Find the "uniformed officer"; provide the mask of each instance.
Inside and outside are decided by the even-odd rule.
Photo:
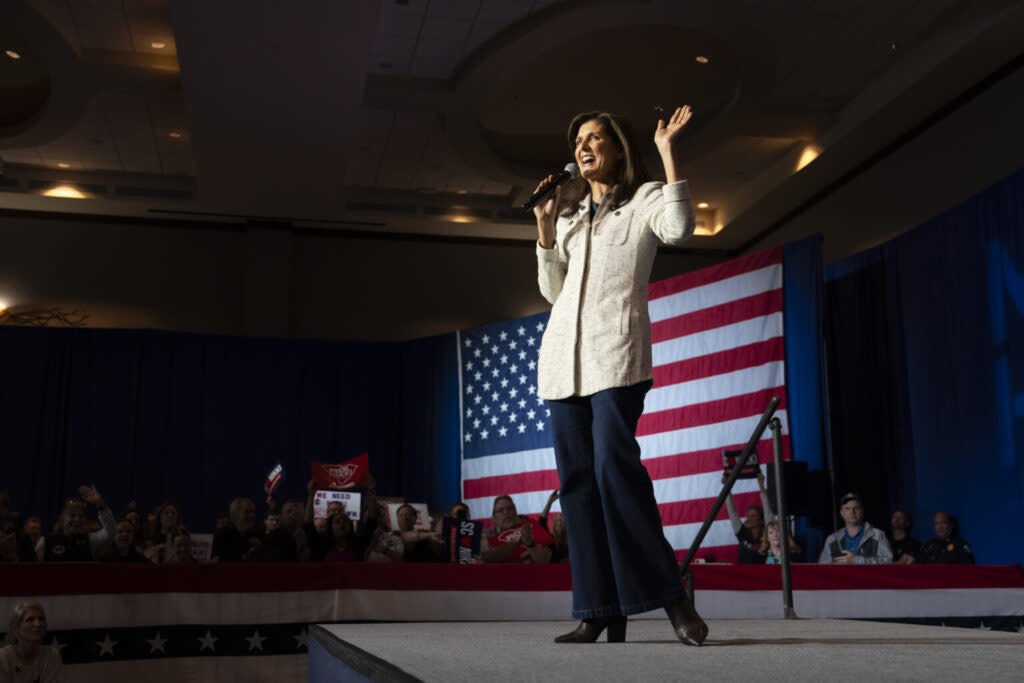
[[[974,554],[969,544],[959,536],[957,526],[949,513],[945,512],[936,512],[933,520],[936,537],[927,542],[921,549],[916,557],[916,562],[924,564],[975,564]]]

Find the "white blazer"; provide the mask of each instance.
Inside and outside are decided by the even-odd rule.
[[[540,347],[537,396],[546,399],[560,399],[572,396],[587,396],[607,388],[628,386],[652,378],[651,327],[648,311],[648,281],[659,241],[676,246],[692,236],[695,222],[686,180],[667,185],[655,181],[640,186],[632,199],[618,208],[600,207],[591,224],[589,193],[572,216],[560,215],[556,222],[556,242],[550,250],[537,245],[538,279],[541,294],[554,305]]]

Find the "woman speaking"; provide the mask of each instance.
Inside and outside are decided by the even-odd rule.
[[[707,627],[686,598],[674,553],[664,536],[650,478],[642,462],[635,434],[646,394],[653,384],[651,338],[647,296],[648,280],[659,241],[676,246],[693,235],[694,219],[687,182],[682,178],[673,143],[692,115],[689,106],[676,109],[667,123],[660,119],[654,137],[668,182],[646,182],[641,157],[627,122],[608,113],[594,112],[577,115],[569,125],[568,140],[581,176],[535,207],[539,238],[537,251],[540,291],[553,306],[540,349],[537,394],[549,403],[562,506],[568,530],[573,592],[573,617],[582,621],[574,631],[554,639],[560,643],[594,642],[606,628],[609,642],[625,640],[626,616],[664,607],[681,642],[698,646],[706,639]],[[550,176],[537,187],[540,191],[552,180]]]

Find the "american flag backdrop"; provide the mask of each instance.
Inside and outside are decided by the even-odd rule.
[[[783,399],[777,414],[782,423],[784,458],[789,458],[788,422],[786,412],[783,307],[783,252],[780,246],[705,269],[650,284],[649,291],[655,387],[648,393],[637,433],[643,461],[652,479],[666,536],[680,558],[687,551],[722,486],[722,450],[744,447],[772,395]],[[559,487],[546,402],[536,396],[537,354],[549,314],[545,313],[458,333],[462,432],[462,489],[474,519],[489,519],[495,496],[511,494],[521,514],[539,515],[551,491]],[[736,561],[736,541],[723,507],[697,555],[723,561]],[[732,491],[740,514],[749,504],[759,504],[756,480],[739,480]],[[762,464],[772,460],[771,433],[766,431],[757,449]]]

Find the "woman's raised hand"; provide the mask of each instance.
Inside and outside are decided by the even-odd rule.
[[[555,222],[560,194],[560,187],[556,187],[553,193],[545,200],[536,205],[533,209],[538,224],[538,236],[540,244],[544,249],[549,249],[553,246],[555,239]],[[554,179],[554,175],[550,175],[540,182],[535,191],[539,191]]]
[[[692,111],[689,105],[677,108],[666,124],[665,119],[659,119],[654,138],[655,143],[659,151],[663,155],[671,149],[671,146],[680,132],[686,125],[692,116]]]

